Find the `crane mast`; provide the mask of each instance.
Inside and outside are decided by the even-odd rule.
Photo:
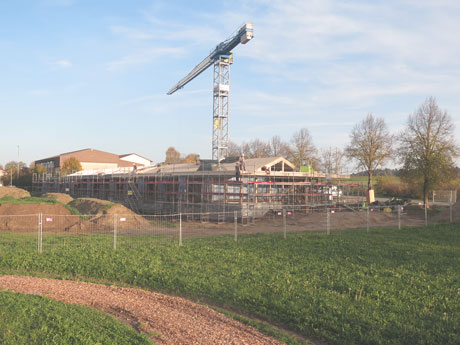
[[[233,57],[231,51],[240,43],[245,44],[253,38],[253,24],[245,24],[238,29],[231,37],[217,45],[215,49],[186,76],[170,89],[167,94],[170,95],[182,88],[188,83],[214,64],[213,83],[213,113],[212,136],[212,159],[219,162],[225,158],[228,152],[229,132],[228,120],[229,116],[230,68],[230,66],[233,62]]]

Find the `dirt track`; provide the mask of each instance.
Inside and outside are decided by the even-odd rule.
[[[152,339],[158,344],[169,344],[173,345],[188,344],[216,345],[218,344],[277,345],[282,343],[263,334],[251,327],[244,325],[217,312],[205,306],[193,303],[182,298],[173,297],[137,289],[103,285],[81,282],[9,275],[0,277],[0,288],[22,293],[40,295],[64,302],[92,307],[111,314],[136,328],[153,335]]]

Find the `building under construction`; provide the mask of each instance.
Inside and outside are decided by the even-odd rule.
[[[89,197],[103,199],[121,203],[140,213],[150,214],[171,213],[192,213],[197,214],[218,213],[226,214],[231,211],[235,211],[256,216],[291,206],[301,205],[306,208],[329,205],[344,202],[346,198],[361,199],[365,196],[361,185],[344,183],[349,175],[334,175],[328,176],[314,171],[298,172],[293,164],[282,157],[253,158],[242,161],[237,158],[227,158],[219,164],[214,161],[199,161],[195,163],[179,164],[169,164],[139,169],[133,168],[121,168],[109,170],[88,170],[65,176],[45,174],[34,176],[33,183],[35,192],[40,193],[54,192],[67,193],[74,197]]]

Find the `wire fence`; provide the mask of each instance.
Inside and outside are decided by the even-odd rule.
[[[314,207],[303,205],[284,205],[278,209],[245,209],[223,212],[193,213],[182,213],[166,215],[109,214],[95,215],[61,215],[45,214],[23,215],[0,215],[0,241],[36,241],[36,249],[40,253],[58,248],[67,247],[95,248],[117,250],[143,246],[151,241],[175,242],[180,246],[186,245],[187,239],[199,237],[221,235],[231,235],[237,241],[240,236],[256,233],[282,233],[285,239],[289,233],[303,231],[320,231],[327,235],[344,229],[359,228],[371,233],[373,227],[397,227],[420,226],[437,223],[450,223],[460,221],[460,204],[455,204],[426,208],[419,206],[386,205],[368,206],[358,204],[350,206],[342,205],[333,207],[324,205]]]

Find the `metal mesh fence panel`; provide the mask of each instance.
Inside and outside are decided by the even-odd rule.
[[[55,215],[47,214],[25,215],[0,215],[0,240],[18,246],[25,244],[21,249],[34,250],[41,252],[57,249],[89,248],[93,250],[122,250],[134,248],[147,248],[152,241],[185,245],[187,240],[199,237],[222,235],[232,236],[237,240],[248,234],[263,233],[283,233],[284,237],[290,233],[305,231],[317,231],[325,234],[329,234],[348,229],[360,229],[370,232],[376,227],[395,227],[400,228],[442,223],[460,222],[460,203],[455,204],[431,206],[425,211],[422,205],[394,205],[366,206],[362,204],[346,205],[341,204],[331,205],[289,205],[281,204],[276,207],[262,204],[249,206],[240,205],[232,210],[217,212],[180,213],[165,215],[109,214],[97,215]]]
[[[179,237],[180,224],[179,215],[148,215],[144,216],[134,215],[113,215],[116,223],[116,243],[114,243],[114,248],[119,249],[125,249],[135,247],[140,247],[152,241],[177,241]]]
[[[44,215],[42,217],[42,225],[41,236],[42,250],[48,250],[53,248],[72,247],[85,247],[100,248],[101,250],[130,248],[136,246],[141,246],[147,242],[153,240],[168,240],[178,238],[178,215],[144,216],[130,214],[128,215],[84,215],[80,216],[70,215]]]
[[[14,246],[17,250],[21,250],[29,248],[34,248],[31,250],[37,250],[38,246],[38,225],[39,215],[0,215],[0,242],[9,246]]]
[[[437,202],[441,202],[449,204],[451,203],[454,204],[457,202],[457,190],[436,190],[432,192],[432,199],[433,203]]]
[[[43,251],[55,249],[82,247],[94,247],[103,250],[112,248],[113,232],[113,218],[105,216],[83,215],[58,215],[42,214],[41,244]]]

